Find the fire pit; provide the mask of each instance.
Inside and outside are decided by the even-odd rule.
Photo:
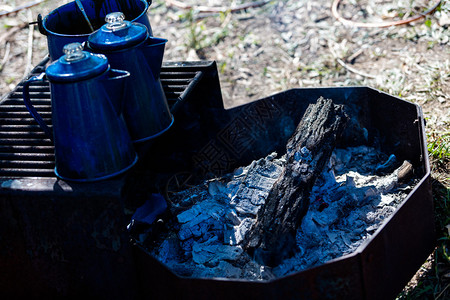
[[[373,234],[353,252],[320,265],[281,277],[262,281],[188,276],[174,270],[151,255],[155,254],[148,245],[137,243],[135,254],[138,260],[139,276],[141,284],[147,291],[162,298],[169,296],[185,298],[253,298],[260,297],[264,299],[279,298],[333,299],[337,298],[364,299],[392,299],[404,286],[433,249],[434,226],[429,172],[424,135],[423,118],[419,107],[397,98],[367,87],[332,88],[294,89],[242,106],[228,110],[207,106],[198,107],[197,114],[189,113],[190,118],[183,119],[184,125],[154,148],[158,150],[149,166],[158,167],[158,161],[165,162],[161,169],[171,170],[170,174],[188,171],[198,177],[210,178],[230,173],[236,168],[249,165],[252,161],[263,158],[275,151],[280,154],[284,153],[284,146],[309,104],[321,96],[349,106],[351,113],[350,129],[343,139],[340,147],[375,146],[385,154],[393,154],[401,161],[406,160],[412,163],[417,181],[390,216],[383,220]],[[195,136],[195,141],[189,138]]]
[[[394,297],[408,281],[434,248],[434,225],[429,166],[426,150],[423,116],[418,106],[368,87],[294,89],[229,110],[223,108],[215,63],[210,62],[188,63],[164,64],[161,79],[175,119],[174,127],[165,134],[139,150],[140,162],[133,170],[124,176],[96,184],[74,184],[55,179],[53,172],[53,149],[21,105],[20,86],[1,103],[1,154],[2,159],[0,208],[1,236],[8,242],[0,261],[3,272],[0,276],[0,286],[7,295],[71,296],[78,295],[110,296],[128,298],[138,296],[156,298],[278,298],[313,298],[385,299]],[[133,210],[153,193],[164,193],[165,186],[175,174],[194,174],[198,179],[222,176],[274,152],[282,156],[287,141],[310,103],[321,97],[333,99],[335,103],[345,104],[350,110],[350,134],[345,135],[341,147],[375,146],[384,153],[393,154],[398,160],[411,162],[417,182],[395,210],[356,251],[322,264],[278,278],[261,281],[234,279],[194,278],[177,275],[151,255],[142,244],[130,244],[126,228]],[[32,100],[50,120],[48,85],[32,87]],[[33,73],[40,73],[46,65],[44,61]],[[156,228],[151,234],[159,234]]]

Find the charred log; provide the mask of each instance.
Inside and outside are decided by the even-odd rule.
[[[275,265],[288,256],[295,250],[295,234],[309,206],[309,196],[314,183],[327,163],[339,137],[342,133],[348,118],[344,112],[343,106],[333,104],[332,100],[320,97],[316,103],[309,106],[291,138],[287,144],[286,165],[281,175],[270,191],[264,206],[259,210],[256,222],[243,241],[243,246],[246,251],[254,256],[255,260],[266,265]]]

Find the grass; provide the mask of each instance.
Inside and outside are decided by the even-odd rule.
[[[215,46],[227,36],[228,36],[229,32],[228,28],[226,26],[222,27],[207,29],[206,24],[204,20],[197,20],[195,12],[192,8],[185,13],[179,16],[182,21],[186,23],[186,27],[188,28],[188,33],[186,37],[185,46],[189,49],[193,49],[198,52],[204,51],[204,49]],[[218,17],[222,23],[226,17],[227,13],[220,13]]]
[[[428,138],[428,151],[430,155],[431,158],[437,163],[445,163],[445,160],[450,159],[450,132],[441,135],[434,133],[430,134]]]
[[[186,45],[189,48],[196,49],[194,50],[199,50],[203,48],[202,43],[206,37],[203,35],[204,27],[203,22],[196,22],[194,18],[194,12],[193,10],[189,10],[185,15],[179,16],[182,17],[180,18],[185,20],[189,29]]]

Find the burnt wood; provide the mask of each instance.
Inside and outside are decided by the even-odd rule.
[[[342,105],[335,105],[332,100],[320,97],[315,104],[311,104],[307,109],[304,115],[286,146],[286,165],[280,176],[271,189],[264,205],[258,212],[256,222],[245,238],[242,246],[248,253],[253,255],[255,260],[269,266],[278,264],[283,259],[292,254],[295,249],[295,236],[297,229],[308,209],[310,192],[313,186],[329,159],[338,139],[345,128],[348,118]]]

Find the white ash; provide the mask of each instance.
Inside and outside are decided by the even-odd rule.
[[[248,166],[237,169],[234,173],[219,179],[210,180],[197,187],[179,192],[174,196],[179,199],[190,197],[197,199],[194,205],[177,215],[177,227],[166,238],[151,249],[154,256],[179,275],[202,278],[209,277],[222,277],[255,280],[268,280],[306,269],[353,252],[394,212],[396,207],[407,194],[398,182],[397,171],[392,169],[389,175],[380,176],[371,174],[378,168],[387,170],[394,159],[370,147],[362,146],[335,150],[327,166],[313,188],[310,199],[310,207],[297,233],[297,244],[298,250],[294,256],[283,261],[279,266],[272,268],[259,265],[248,256],[239,245],[254,223],[258,211],[263,204],[271,188],[281,173],[285,161],[284,156],[277,159],[275,153],[267,157],[253,162]]]

